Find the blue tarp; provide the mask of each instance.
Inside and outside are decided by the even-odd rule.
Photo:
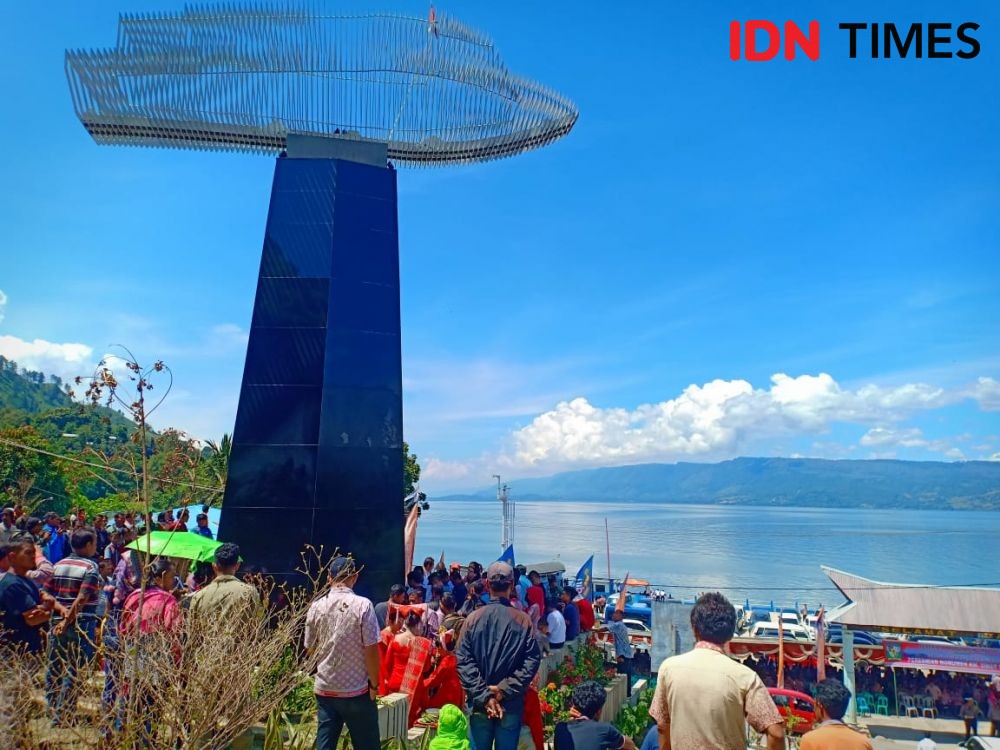
[[[219,526],[221,518],[221,509],[216,507],[210,507],[207,513],[209,527],[213,534],[213,538],[218,539]],[[196,518],[202,511],[202,505],[201,504],[186,506],[190,516],[189,525],[189,530],[193,531],[196,526]],[[181,509],[174,509],[174,515],[176,519]]]

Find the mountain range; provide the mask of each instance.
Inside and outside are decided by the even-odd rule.
[[[802,458],[762,458],[744,457],[717,463],[644,464],[570,471],[543,478],[529,478],[510,481],[512,496],[518,500],[552,500],[776,506],[923,509],[1000,510],[1000,462],[986,461],[950,462],[924,462],[893,460],[833,460]],[[438,499],[495,499],[495,487],[460,495],[452,495]]]

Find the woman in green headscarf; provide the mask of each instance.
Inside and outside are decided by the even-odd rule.
[[[431,741],[429,745],[429,750],[470,750],[468,719],[459,708],[451,704],[446,704],[441,708],[439,716],[438,733]]]

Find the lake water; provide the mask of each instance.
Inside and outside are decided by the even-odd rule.
[[[538,501],[517,503],[514,545],[518,562],[527,563],[560,559],[571,576],[590,555],[595,554],[595,576],[607,576],[604,524],[606,517],[610,533],[612,573],[620,578],[627,572],[672,592],[675,597],[689,598],[703,590],[721,590],[735,600],[761,602],[840,604],[844,600],[820,569],[821,564],[885,582],[945,585],[1000,584],[997,544],[1000,539],[1000,512],[870,510],[616,503]],[[444,549],[447,561],[494,561],[500,552],[500,507],[497,501],[433,501],[419,521],[416,556],[439,556]]]

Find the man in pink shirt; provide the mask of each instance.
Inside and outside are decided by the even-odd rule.
[[[331,587],[327,595],[311,604],[307,616],[305,634],[305,648],[319,653],[314,690],[316,696],[318,724],[316,750],[335,750],[345,723],[349,731],[353,750],[379,750],[380,744],[376,699],[379,682],[379,629],[372,602],[354,593],[353,589],[358,579],[358,565],[351,557],[337,557],[330,563],[329,572]]]

